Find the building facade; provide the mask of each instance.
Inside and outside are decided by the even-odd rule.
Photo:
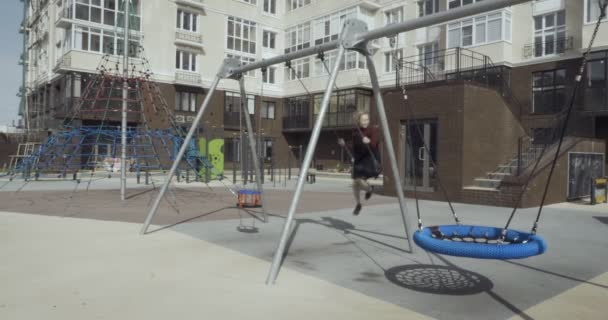
[[[424,198],[443,199],[443,192],[456,201],[511,205],[530,177],[524,205],[538,204],[549,157],[536,152],[540,143],[553,147],[555,127],[562,118],[584,50],[588,44],[599,13],[596,1],[537,0],[497,11],[408,32],[391,39],[377,39],[370,44],[384,96],[405,189],[416,189]],[[165,0],[151,1],[131,0],[131,41],[142,49],[166,100],[185,127],[192,121],[224,57],[235,57],[245,63],[286,53],[337,39],[344,21],[353,18],[365,21],[371,29],[470,4],[480,0],[333,0]],[[30,129],[45,131],[56,127],[80,96],[87,75],[94,74],[103,54],[122,55],[123,0],[30,0],[24,25],[27,37],[24,117]],[[245,74],[247,106],[263,146],[260,151],[278,167],[286,167],[290,151],[298,158],[297,146],[306,146],[336,52],[331,50],[322,56],[304,58]],[[576,161],[590,165],[601,164],[593,173],[604,175],[606,141],[608,134],[608,24],[602,23],[582,89],[578,95],[571,128],[548,199],[553,202],[585,195],[585,167],[571,164]],[[348,155],[334,141],[351,135],[354,114],[359,111],[375,113],[364,57],[352,51],[345,54],[315,157],[316,166],[325,170],[348,167]],[[241,129],[238,82],[225,79],[220,84],[203,121],[203,128],[218,129],[227,142],[225,150],[227,162],[240,159],[238,149],[230,145]],[[385,172],[386,193],[392,193],[390,181],[396,174]],[[539,169],[532,173],[530,164],[540,157]],[[402,88],[408,89],[409,102],[403,101]],[[133,51],[133,59],[141,58]]]

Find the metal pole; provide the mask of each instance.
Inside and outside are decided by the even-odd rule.
[[[367,67],[368,69],[377,110],[384,137],[390,165],[392,173],[392,178],[397,195],[400,207],[400,210],[408,242],[412,240],[409,235],[407,218],[406,213],[407,210],[402,186],[399,171],[391,134],[379,85],[375,66],[373,60],[369,54],[366,54]],[[411,244],[409,248],[413,248]]]
[[[127,140],[127,117],[128,101],[127,103],[128,95],[128,66],[129,60],[128,56],[129,34],[129,1],[125,1],[124,30],[123,59],[123,79],[122,102],[122,112],[121,135],[121,200],[125,201],[126,195],[126,166]]]
[[[265,197],[263,194],[263,188],[261,178],[261,169],[259,163],[259,159],[257,155],[256,141],[254,136],[254,132],[252,127],[251,118],[249,114],[247,103],[247,99],[241,99],[241,107],[244,117],[248,134],[249,145],[254,168],[256,177],[257,191],[261,193],[261,200],[263,216],[264,222],[267,222],[267,216],[265,206]],[[246,98],[245,84],[243,75],[239,79],[239,84],[240,88],[241,96]]]
[[[233,138],[233,144],[232,151],[233,153],[232,158],[233,178],[233,184],[236,184],[237,179],[236,176],[236,170],[238,155],[238,151],[237,138]]]
[[[176,172],[181,161],[196,130],[197,126],[200,122],[205,111],[210,102],[214,92],[220,80],[220,76],[219,75],[215,77],[207,94],[185,138],[166,178],[159,193],[156,198],[153,205],[148,214],[140,232],[140,234],[145,234],[153,218],[157,211],[161,201],[168,188],[171,181]],[[221,67],[223,70],[224,66]]]
[[[273,284],[276,279],[282,260],[296,209],[297,209],[303,187],[308,170],[318,142],[325,115],[327,111],[332,92],[342,59],[344,58],[345,48],[340,45],[337,55],[322,101],[320,112],[314,126],[304,159],[302,171],[300,170],[296,187],[288,213],[282,232],[282,234],[265,284]]]

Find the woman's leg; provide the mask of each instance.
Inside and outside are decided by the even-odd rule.
[[[361,182],[360,184],[361,179],[353,179],[353,182],[352,187],[355,199],[357,204],[360,204],[361,202],[360,196],[361,188]]]

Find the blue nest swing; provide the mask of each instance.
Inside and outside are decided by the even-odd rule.
[[[576,94],[580,87],[581,79],[590,53],[602,20],[606,17],[606,10],[608,6],[608,1],[606,0],[599,5],[601,14],[597,22],[587,50],[583,57],[579,74],[571,96],[566,115],[560,128],[559,138],[556,151],[552,161],[544,192],[533,227],[530,233],[508,229],[513,219],[524,192],[522,192],[510,215],[505,227],[501,228],[485,226],[461,225],[459,220],[445,190],[441,185],[441,181],[437,173],[437,180],[447,200],[456,224],[452,225],[442,225],[423,228],[419,205],[416,206],[419,225],[419,230],[414,234],[413,239],[418,246],[427,251],[445,255],[483,259],[496,259],[500,260],[513,259],[521,259],[543,254],[547,249],[547,245],[544,239],[536,234],[537,229],[548,190],[564,139],[568,125],[569,118],[574,106]],[[531,177],[533,177],[547,148],[545,144],[541,154],[536,161],[523,188],[526,190]],[[406,92],[402,86],[404,102],[408,104]],[[410,113],[410,118],[415,119],[412,109],[407,107]],[[407,141],[411,141],[412,132],[408,131]],[[437,167],[431,156],[427,154],[431,159],[433,167]],[[418,126],[418,134],[421,138],[423,134]],[[429,149],[425,142],[424,148],[427,153]],[[414,189],[416,201],[418,201],[416,189]]]
[[[461,225],[443,225],[439,226],[427,227],[414,233],[414,241],[418,246],[427,251],[447,255],[483,259],[497,259],[501,260],[512,259],[520,259],[543,254],[547,248],[547,244],[543,238],[535,234],[511,230],[506,230],[505,235],[502,228],[483,226]]]

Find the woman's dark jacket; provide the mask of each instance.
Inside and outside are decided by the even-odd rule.
[[[353,180],[354,179],[362,178],[361,179],[375,178],[379,176],[381,170],[379,152],[379,138],[377,128],[373,127],[366,128],[353,129],[352,152],[354,160],[352,175]],[[367,145],[363,143],[363,136],[367,137],[371,142]]]

